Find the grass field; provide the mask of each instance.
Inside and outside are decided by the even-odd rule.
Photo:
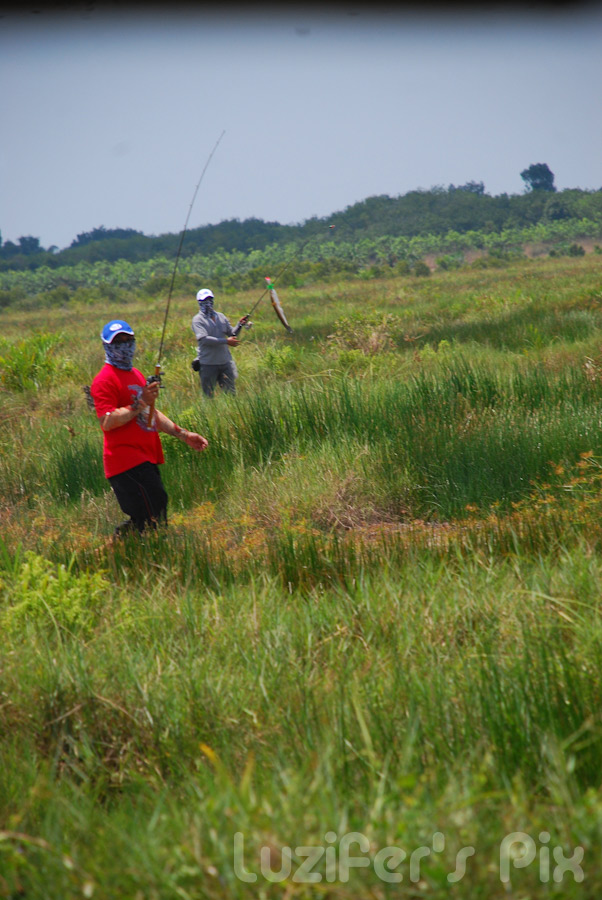
[[[125,318],[137,329],[139,369],[151,374],[163,324],[163,302],[132,296],[127,302],[1,311],[0,378],[0,898],[165,900],[169,898],[458,898],[474,900],[599,897],[602,886],[602,256],[523,260],[499,269],[463,268],[430,276],[343,282],[279,292],[294,333],[286,336],[265,299],[235,356],[240,374],[237,396],[204,401],[192,369],[194,298],[174,297],[167,331],[161,408],[178,423],[206,435],[211,447],[200,456],[166,436],[164,479],[170,495],[170,526],[165,532],[115,544],[110,535],[122,516],[102,473],[100,428],[82,393],[103,361],[99,330],[111,318]],[[252,306],[260,292],[217,298],[217,307],[236,319]]]

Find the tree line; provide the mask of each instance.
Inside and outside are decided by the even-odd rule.
[[[330,226],[331,240],[345,242],[379,238],[384,236],[410,238],[425,235],[443,235],[451,231],[461,234],[476,231],[495,234],[507,230],[574,219],[602,223],[602,190],[568,189],[558,192],[554,184],[554,176],[546,163],[536,163],[521,172],[526,191],[520,195],[501,194],[494,197],[486,192],[483,182],[470,181],[463,185],[435,186],[427,190],[418,189],[396,197],[385,195],[372,196],[325,217],[314,217],[295,225],[284,225],[255,218],[226,220],[214,225],[207,225],[187,231],[182,251],[183,256],[211,255],[219,251],[248,253],[262,250],[275,244],[287,244],[325,235]],[[107,228],[101,226],[77,235],[68,248],[59,251],[55,246],[45,249],[35,236],[20,237],[17,243],[0,241],[0,271],[12,269],[35,269],[42,266],[56,268],[81,263],[112,262],[124,260],[134,263],[159,257],[174,258],[179,244],[180,234],[147,235],[130,228]]]

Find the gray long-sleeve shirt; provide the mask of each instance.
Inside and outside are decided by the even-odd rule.
[[[200,311],[192,318],[192,329],[197,341],[199,362],[203,365],[221,365],[229,362],[232,358],[226,339],[233,334],[233,329],[226,316],[213,310],[209,316]]]

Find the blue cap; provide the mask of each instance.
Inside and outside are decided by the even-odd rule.
[[[105,343],[110,344],[116,335],[123,333],[134,336],[134,332],[127,322],[120,320],[112,320],[106,324],[102,330],[101,335],[102,341]]]

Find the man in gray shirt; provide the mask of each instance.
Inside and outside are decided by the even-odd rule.
[[[192,318],[192,327],[198,346],[198,368],[202,390],[206,397],[213,397],[216,383],[227,393],[235,394],[235,383],[238,373],[230,352],[230,347],[235,347],[240,343],[236,336],[249,317],[244,315],[239,321],[236,327],[232,327],[225,315],[214,310],[213,306],[214,296],[210,289],[203,289],[196,293],[200,311]],[[192,367],[197,368],[196,359]]]

